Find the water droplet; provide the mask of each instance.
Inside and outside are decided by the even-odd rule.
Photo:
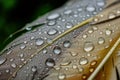
[[[92,42],[85,42],[84,47],[84,51],[89,52],[93,50],[94,48],[94,46]]]
[[[29,31],[33,28],[31,26],[27,26],[26,29],[27,30]]]
[[[36,72],[37,71],[37,67],[36,66],[32,66],[31,70],[32,72]]]
[[[58,19],[56,18],[60,17],[60,14],[56,13],[50,15],[46,18],[49,20]]]
[[[0,57],[0,65],[2,65],[7,59],[6,58]]]
[[[72,28],[73,24],[69,22],[68,22],[65,24],[66,28]]]
[[[78,55],[78,53],[76,52],[72,52],[74,51],[70,52],[71,56],[73,56],[73,57]]]
[[[48,58],[45,63],[48,67],[54,67],[55,66],[55,62],[52,58]]]
[[[56,24],[56,22],[54,21],[50,21],[46,24],[49,26],[52,26]]]
[[[43,51],[43,54],[46,54],[47,52],[47,50],[45,48]]]
[[[95,7],[91,5],[88,5],[86,8],[87,11],[91,12],[95,11]]]
[[[86,38],[89,36],[86,34],[85,34],[81,37]]]
[[[58,79],[60,80],[64,80],[66,77],[66,75],[61,73],[58,75]]]
[[[99,37],[98,40],[98,44],[102,44],[105,43],[105,39],[103,37]]]
[[[77,69],[78,67],[78,66],[74,64],[72,67],[73,69]]]
[[[66,48],[69,48],[71,46],[71,42],[67,40],[63,42],[63,46]]]
[[[12,68],[16,68],[18,66],[14,63],[12,63],[11,66]]]
[[[54,54],[58,54],[57,55],[61,54],[62,51],[60,47],[56,46],[55,46],[53,50]]]
[[[94,60],[89,64],[92,66],[96,65],[97,63],[98,62]]]
[[[89,69],[89,73],[90,71],[92,73],[94,70],[93,66],[92,68],[91,66]]]
[[[84,69],[82,67],[78,67],[78,70],[80,73],[84,71]]]
[[[115,18],[116,16],[116,14],[114,13],[109,13],[108,18],[111,19]]]
[[[95,26],[93,26],[93,30],[97,30],[98,28]]]
[[[80,65],[84,65],[88,63],[88,59],[84,57],[80,58],[80,62],[79,60]]]
[[[105,2],[101,1],[99,1],[98,0],[97,5],[101,7],[105,5]]]
[[[38,38],[39,39],[36,39],[35,43],[37,44],[35,45],[41,46],[44,42],[44,40],[40,38]]]
[[[53,29],[49,29],[47,33],[47,34],[51,36],[57,34],[58,31],[56,29],[52,28]]]
[[[25,55],[23,53],[19,55],[21,58]]]
[[[86,80],[87,77],[86,74],[83,74],[82,77],[83,80]]]
[[[64,14],[69,15],[72,13],[72,10],[68,10],[64,11]]]
[[[7,73],[9,73],[11,71],[8,69],[4,71]]]
[[[94,32],[93,29],[91,29],[87,31],[89,32],[87,33],[91,33],[90,34]]]
[[[106,29],[105,33],[107,34],[105,35],[109,35],[108,36],[112,34],[112,30]]]
[[[20,49],[24,49],[26,47],[23,43],[20,47]]]
[[[68,59],[66,59],[59,64],[62,66],[66,66],[70,64],[72,62]]]

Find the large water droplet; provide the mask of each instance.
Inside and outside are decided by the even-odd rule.
[[[98,44],[102,44],[105,43],[105,39],[103,37],[99,37],[98,40]]]
[[[66,75],[61,73],[58,75],[58,79],[60,80],[64,80],[66,77]]]
[[[94,48],[94,46],[92,42],[85,42],[84,45],[84,51],[89,52],[93,50]]]
[[[56,34],[58,31],[54,28],[50,29],[49,29],[47,33],[47,34],[51,36]]]
[[[44,40],[40,38],[39,38],[37,39],[36,39],[35,43],[37,43],[35,44],[39,46],[42,45],[44,42]]]
[[[72,23],[68,22],[65,24],[66,28],[70,28],[74,25]]]
[[[0,57],[0,65],[2,65],[7,59],[6,58]]]
[[[46,65],[46,66],[50,67],[54,67],[55,66],[55,62],[52,58],[48,58],[45,63]]]
[[[84,65],[88,63],[88,59],[84,57],[80,58],[80,62],[79,60],[80,65]]]
[[[60,14],[56,13],[50,15],[46,18],[49,20],[58,19],[56,18],[60,17]]]
[[[95,7],[91,5],[88,5],[86,8],[87,11],[91,12],[95,11]]]
[[[68,41],[64,41],[63,45],[65,48],[69,48],[71,46],[71,42],[67,40]]]
[[[55,55],[56,54],[58,55],[61,54],[62,51],[60,47],[59,46],[55,46],[57,47],[54,47],[53,51]]]

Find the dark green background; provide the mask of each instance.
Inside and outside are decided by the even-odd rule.
[[[24,27],[25,24],[28,23],[32,22],[34,20],[39,16],[41,16],[47,12],[48,12],[54,9],[63,5],[67,0],[0,0],[0,47],[3,48],[4,46],[2,44],[5,39],[11,34],[23,27]]]

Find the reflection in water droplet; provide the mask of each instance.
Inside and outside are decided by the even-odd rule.
[[[70,28],[74,25],[72,23],[68,22],[65,24],[66,28]]]
[[[56,34],[58,31],[56,29],[52,28],[53,29],[49,29],[47,33],[47,34],[51,36]]]
[[[58,79],[60,80],[64,80],[66,77],[66,75],[61,73],[58,75]]]
[[[87,77],[86,74],[83,74],[82,77],[83,80],[86,80]]]
[[[87,34],[82,34],[84,35],[81,37],[86,38],[89,36]]]
[[[14,63],[12,63],[11,66],[12,68],[16,68],[18,66]]]
[[[98,40],[98,44],[102,44],[105,43],[105,39],[103,37],[99,37]]]
[[[49,20],[58,19],[56,18],[60,17],[60,14],[56,13],[50,15],[46,18]]]
[[[11,71],[8,69],[4,71],[7,73],[9,73]]]
[[[93,29],[91,29],[87,31],[89,32],[87,33],[91,33],[90,34],[94,32]]]
[[[47,49],[45,49],[42,51],[44,55],[45,54],[47,53]]]
[[[55,66],[55,62],[52,58],[48,58],[45,63],[46,65],[46,66],[50,67],[54,67]]]
[[[71,46],[71,42],[67,40],[68,41],[64,41],[63,45],[65,48],[69,48]]]
[[[36,39],[35,43],[37,43],[35,44],[39,46],[42,45],[44,42],[44,40],[40,38],[39,38],[37,39]]]
[[[79,60],[80,65],[84,65],[88,63],[88,59],[84,57],[80,58],[80,62]]]
[[[6,58],[0,57],[0,65],[2,65],[7,59]]]
[[[54,54],[60,55],[58,54],[61,54],[62,51],[60,47],[56,46],[56,48],[55,46],[53,50]]]
[[[84,45],[84,51],[89,52],[93,50],[94,48],[94,46],[92,42],[85,42]]]
[[[90,12],[91,12],[95,11],[95,7],[91,5],[90,5],[86,7],[86,10]]]
[[[107,34],[105,35],[109,35],[108,36],[112,34],[112,30],[106,29],[105,33]]]

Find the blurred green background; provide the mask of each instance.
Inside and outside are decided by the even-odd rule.
[[[4,47],[2,44],[5,39],[11,34],[23,27],[24,27],[25,24],[28,23],[32,22],[34,20],[40,16],[41,16],[46,13],[56,8],[61,6],[66,2],[68,1],[66,0],[0,0],[0,47],[4,48],[2,47]]]

